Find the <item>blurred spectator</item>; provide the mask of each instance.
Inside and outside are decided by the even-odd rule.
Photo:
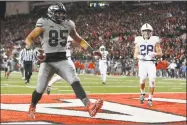
[[[122,67],[123,71],[130,75],[135,74],[131,72],[136,71],[134,65],[131,65],[131,59],[133,58],[134,48],[134,37],[141,34],[139,28],[145,23],[150,23],[154,30],[154,35],[160,36],[161,40],[161,45],[163,52],[163,58],[168,61],[170,61],[174,59],[178,59],[177,66],[178,64],[177,70],[173,71],[180,75],[181,64],[184,62],[186,55],[185,48],[187,44],[186,39],[186,6],[185,2],[158,2],[158,4],[153,4],[142,6],[136,6],[128,4],[121,4],[121,2],[111,2],[110,6],[103,8],[89,8],[86,2],[75,2],[71,3],[71,9],[70,7],[67,14],[67,18],[72,19],[76,24],[78,32],[87,40],[94,49],[98,49],[100,45],[105,45],[110,55],[110,60],[118,59],[121,55],[121,59],[130,58],[122,63]],[[27,15],[19,15],[8,17],[2,21],[2,25],[1,45],[5,50],[6,56],[10,56],[15,45],[23,44],[25,38],[30,32],[33,29],[38,18],[44,15],[46,10],[40,8],[38,11],[36,7],[36,10]],[[83,52],[80,48],[74,47],[72,57],[78,61],[85,60],[90,61],[91,58],[89,52]],[[113,72],[112,62],[109,67],[109,71]],[[80,68],[79,64],[75,64],[78,66],[76,68],[79,73]],[[87,64],[85,64],[85,72],[87,69]],[[34,42],[38,43],[39,39]]]

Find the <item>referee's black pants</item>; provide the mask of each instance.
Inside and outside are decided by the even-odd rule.
[[[25,77],[25,79],[27,83],[29,83],[31,75],[32,75],[32,61],[24,61]]]

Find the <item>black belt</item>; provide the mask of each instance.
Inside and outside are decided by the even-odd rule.
[[[67,52],[57,52],[55,53],[46,53],[46,60],[43,62],[57,62],[63,60],[67,60],[66,53]]]

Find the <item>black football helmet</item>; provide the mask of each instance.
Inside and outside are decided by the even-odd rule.
[[[66,10],[65,6],[61,3],[56,3],[54,4],[49,6],[48,11],[47,9],[47,13],[48,17],[55,21],[55,22],[60,23],[65,20],[66,16]]]

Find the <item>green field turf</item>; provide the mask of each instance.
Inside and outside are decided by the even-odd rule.
[[[107,84],[103,85],[101,82],[101,80],[100,76],[90,75],[86,74],[84,75],[79,75],[84,89],[85,89],[88,94],[95,93],[135,93],[139,92],[139,81],[138,77],[115,76],[108,76],[107,79]],[[21,77],[21,73],[19,72],[15,72],[11,73],[9,79],[4,78],[4,72],[1,72],[1,94],[31,94],[36,87],[37,75],[36,71],[33,74],[29,84],[25,84],[23,79],[22,81]],[[155,91],[158,92],[186,92],[186,81],[185,79],[181,79],[157,78],[156,83],[156,87]],[[58,94],[63,93],[61,94],[68,93],[73,93],[73,91],[71,87],[67,82],[63,81],[58,82],[52,86],[51,94]],[[148,84],[145,85],[147,85],[146,89],[146,93],[148,90]]]

